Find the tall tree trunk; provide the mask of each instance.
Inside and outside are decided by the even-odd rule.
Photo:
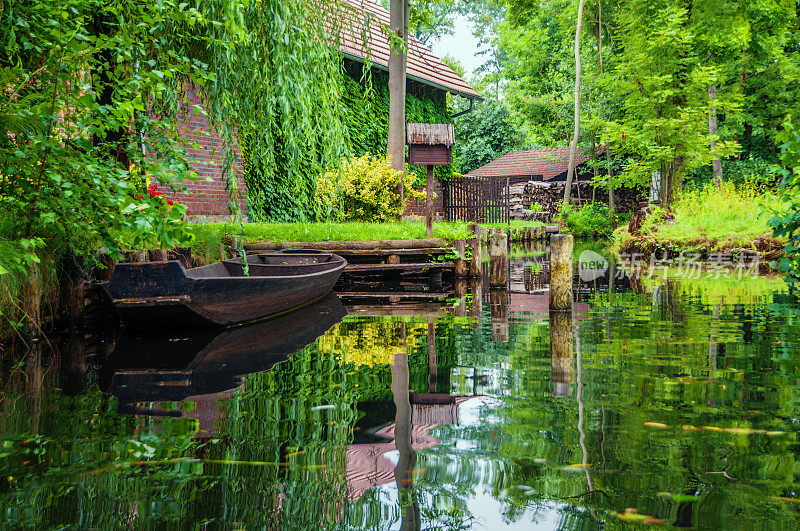
[[[612,172],[612,165],[609,145],[606,145],[606,155],[608,186],[608,202],[612,228],[616,228],[615,203],[614,189],[611,182]],[[598,0],[598,21],[597,46],[599,65],[599,71],[602,77],[604,70],[602,48],[602,0]]]
[[[391,0],[390,7],[390,43],[395,37],[403,39],[403,47],[393,45],[389,60],[389,89],[390,93],[389,120],[387,155],[393,169],[404,173],[405,165],[405,125],[406,75],[406,52],[410,6],[409,0]],[[402,177],[397,186],[398,197],[402,207],[404,203]]]
[[[569,164],[563,202],[566,207],[570,202],[572,185],[575,172],[575,166],[578,138],[580,131],[580,90],[581,72],[580,49],[580,40],[584,0],[579,1],[576,29],[575,42],[575,62],[576,72],[574,94],[574,125],[573,136],[570,148]]]
[[[607,174],[609,181],[609,191],[608,200],[611,219],[612,228],[616,228],[616,224],[615,199],[614,189],[610,181],[612,176],[612,167],[610,151],[609,147],[607,145],[606,150]]]
[[[713,173],[715,183],[718,189],[722,188],[723,174],[721,158],[718,157],[713,160]],[[718,131],[718,118],[716,109],[713,105],[710,109],[709,120],[709,131],[710,135],[716,135]],[[717,94],[717,89],[716,85],[710,85],[708,88],[709,98],[714,106],[713,101],[716,100]],[[718,141],[714,140],[711,143],[712,151],[716,146]]]
[[[592,197],[592,203],[596,203],[596,188],[597,178],[599,173],[598,168],[596,162],[593,166],[593,174]],[[597,154],[597,147],[596,143],[595,134],[592,130],[591,136],[592,152],[594,158]],[[591,115],[589,117],[591,120]]]

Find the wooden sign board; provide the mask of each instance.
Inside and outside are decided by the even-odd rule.
[[[409,145],[409,164],[414,165],[431,165],[435,166],[444,165],[448,165],[452,163],[452,148],[442,145]]]

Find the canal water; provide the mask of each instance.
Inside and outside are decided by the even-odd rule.
[[[709,529],[797,529],[800,525],[798,422],[800,418],[800,311],[778,278],[653,279],[584,285],[572,318],[552,319],[547,315],[547,295],[535,281],[539,266],[522,260],[507,298],[473,287],[460,299],[388,308],[332,298],[279,319],[219,334],[64,336],[25,352],[5,352],[0,382],[0,516],[3,528],[348,529],[596,529],[634,524]]]

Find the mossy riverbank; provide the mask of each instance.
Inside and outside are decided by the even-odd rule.
[[[651,206],[631,219],[630,223],[614,230],[609,248],[617,253],[669,254],[696,253],[705,256],[722,253],[735,254],[743,251],[757,253],[767,260],[773,260],[782,256],[785,240],[774,237],[768,221],[781,207],[776,196],[768,191],[761,192],[738,189],[728,184],[721,190],[709,188],[685,191],[670,213],[656,206]]]

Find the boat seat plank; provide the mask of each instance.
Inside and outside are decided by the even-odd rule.
[[[417,272],[450,270],[454,268],[454,262],[440,262],[436,263],[415,263],[393,264],[348,264],[343,272],[348,273],[375,272]]]

